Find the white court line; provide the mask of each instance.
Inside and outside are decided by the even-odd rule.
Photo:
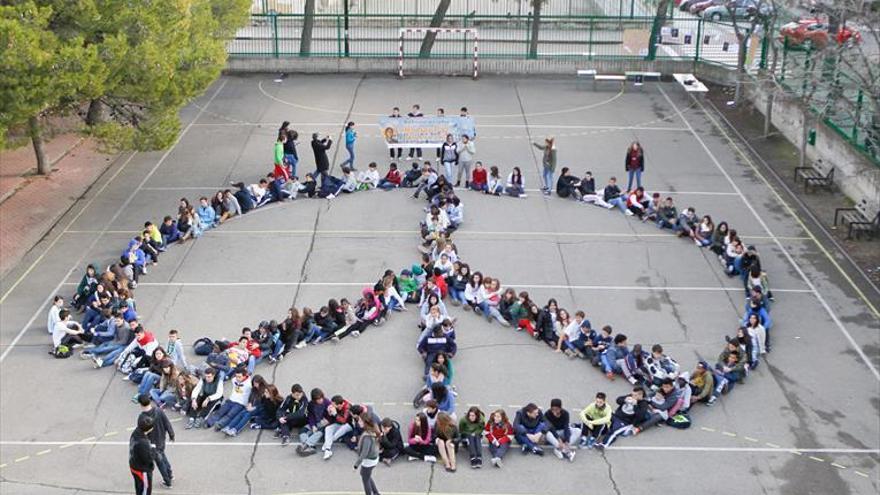
[[[533,124],[479,124],[478,129],[491,128],[497,128],[524,129],[528,127],[535,128],[570,129],[577,130],[581,129],[586,130],[641,130],[650,131],[689,132],[686,127],[646,126],[586,125]],[[273,129],[278,126],[278,122],[225,122],[219,123],[204,122],[195,124],[196,127],[220,127],[253,126],[268,127]],[[344,127],[344,122],[332,123],[302,123],[296,122],[291,124],[300,127]],[[379,128],[380,126],[374,122],[367,124],[359,124],[358,127],[372,127]]]
[[[227,83],[229,79],[224,79],[212,96],[191,122],[185,127],[176,140],[160,158],[152,168],[143,178],[133,193],[129,195],[122,205],[118,208],[105,227],[105,231],[114,223],[132,201],[139,190],[143,187],[181,141],[193,124],[198,119]],[[48,303],[59,291],[74,271],[81,266],[84,258],[92,250],[102,237],[104,233],[102,230],[81,253],[72,266],[54,289],[44,301],[0,356],[0,364],[5,359],[28,329],[40,315],[44,315],[43,311]]]
[[[593,232],[535,232],[483,231],[466,231],[460,230],[455,232],[455,236],[494,237],[511,237],[515,236],[532,237],[576,237],[641,238],[656,238],[675,239],[675,236],[669,233],[645,233],[623,232],[619,233]],[[320,230],[294,229],[244,230],[212,229],[202,234],[211,236],[218,235],[267,234],[318,235],[369,235],[373,236],[404,235],[409,236],[420,232],[416,230]],[[106,234],[121,234],[132,235],[138,232],[136,228],[131,230],[110,230],[104,231],[82,230],[66,230],[65,234],[94,234],[102,232]],[[751,236],[745,235],[740,237],[744,239],[761,240],[768,240],[777,239],[789,241],[801,241],[812,240],[808,237],[787,237]]]
[[[611,446],[606,450],[635,451],[668,451],[691,452],[719,452],[742,453],[789,453],[796,452],[804,454],[822,453],[826,454],[867,455],[880,455],[880,449],[851,449],[817,448],[812,449],[790,448],[738,447],[667,446]],[[71,442],[57,441],[0,441],[0,446],[52,446],[61,445],[84,446],[129,446],[129,441],[75,441]],[[196,447],[209,446],[214,447],[253,448],[255,442],[233,441],[178,441],[169,444],[176,447]],[[281,447],[280,442],[274,441],[260,442],[260,446]],[[291,442],[290,446],[296,446],[300,442]]]
[[[281,281],[279,282],[141,282],[137,287],[244,287],[292,287],[296,286],[305,287],[365,287],[372,286],[376,282],[311,282]],[[505,284],[504,287],[514,287],[518,289],[530,289],[539,290],[543,289],[597,291],[673,291],[696,292],[743,292],[743,287],[702,287],[634,286],[577,285],[523,285],[515,284]],[[778,289],[774,287],[772,291],[782,293],[813,293],[808,289]],[[76,286],[78,282],[65,282],[63,286]]]
[[[876,380],[880,381],[880,373],[840,320],[797,262],[778,240],[774,240],[776,244],[791,265],[810,289],[840,331],[874,376]],[[773,236],[772,232],[764,220],[757,212],[738,186],[733,180],[699,134],[695,131],[690,123],[662,88],[658,86],[660,92],[677,113],[710,158],[741,198],[745,205],[768,235]],[[692,94],[691,97],[716,128],[723,132],[720,126],[697,99]]]

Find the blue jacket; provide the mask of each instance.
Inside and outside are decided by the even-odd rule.
[[[770,330],[772,326],[772,320],[768,311],[763,305],[757,308],[752,308],[749,301],[746,302],[746,307],[742,322],[742,326],[747,326],[750,315],[755,314],[757,315],[761,324],[766,330]]]
[[[139,248],[134,251],[135,259],[133,263],[137,266],[143,267],[146,263],[146,257],[142,249]],[[129,242],[125,250],[123,251],[122,256],[128,257],[130,253],[132,245],[138,244],[136,240],[132,239]]]
[[[346,145],[353,145],[356,140],[356,136],[355,131],[351,129],[347,129],[345,133],[345,139]]]
[[[435,354],[441,352],[451,355],[454,355],[457,350],[457,346],[455,340],[446,336],[439,337],[435,337],[432,335],[428,335],[419,342],[418,347],[418,352],[426,354]]]
[[[209,228],[213,226],[216,220],[216,213],[212,206],[209,205],[205,206],[200,205],[197,211],[200,220],[203,228],[205,229]]]

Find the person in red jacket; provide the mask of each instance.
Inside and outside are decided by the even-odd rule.
[[[351,423],[350,402],[346,400],[340,395],[336,395],[331,398],[331,402],[327,408],[324,417],[328,423],[324,430],[324,442],[322,448],[324,461],[330,459],[333,454],[332,449],[333,443],[340,440],[352,431]]]
[[[247,369],[248,375],[253,375],[256,364],[262,360],[262,354],[259,341],[258,341],[253,338],[251,329],[247,327],[242,329],[242,337],[247,338],[246,347],[249,355],[248,360]]]
[[[440,291],[441,298],[445,298],[448,293],[448,285],[445,278],[444,272],[439,268],[435,267],[433,273],[433,281],[436,286]]]
[[[469,186],[473,190],[482,192],[486,192],[488,188],[488,179],[487,172],[481,161],[475,162],[475,167],[472,173],[472,177]]]
[[[502,461],[509,447],[514,430],[504,410],[497,408],[491,415],[485,426],[485,436],[488,443],[489,450],[492,456],[491,461],[495,467],[500,468],[503,466]]]
[[[391,163],[388,172],[384,178],[379,181],[377,187],[386,190],[390,190],[401,186],[402,176],[397,167],[396,163]]]

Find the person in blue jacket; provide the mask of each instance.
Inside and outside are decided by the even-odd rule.
[[[349,155],[348,159],[341,163],[339,167],[348,166],[353,170],[356,170],[355,161],[355,153],[354,148],[357,137],[357,133],[354,129],[355,123],[350,121],[347,124],[345,128],[345,143],[346,149]]]

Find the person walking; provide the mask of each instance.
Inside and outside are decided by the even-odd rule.
[[[321,139],[319,133],[313,133],[312,137],[311,145],[314,155],[316,167],[315,179],[319,176],[321,177],[322,181],[329,171],[329,161],[327,155],[327,150],[329,150],[332,144],[332,139],[328,137]]]
[[[459,148],[459,164],[456,178],[455,187],[460,187],[461,177],[464,173],[465,181],[465,188],[469,188],[470,184],[471,169],[476,151],[475,142],[466,134],[461,136],[461,142]]]
[[[288,167],[290,176],[293,177],[297,175],[297,167],[299,160],[298,153],[296,147],[296,141],[298,138],[298,132],[294,130],[286,130],[287,139],[284,143],[284,159]]]
[[[352,170],[356,170],[355,161],[355,153],[354,148],[357,137],[357,133],[354,129],[355,123],[351,121],[347,123],[345,130],[345,143],[346,149],[349,155],[348,159],[341,163],[340,167],[348,165]]]
[[[142,410],[138,420],[140,424],[141,418],[148,418],[152,421],[153,427],[149,435],[149,439],[154,448],[153,453],[157,467],[163,479],[162,484],[166,487],[171,488],[174,477],[171,466],[165,453],[166,434],[172,443],[175,439],[175,434],[172,425],[163,411],[153,405],[149,394],[142,394],[137,398]]]
[[[358,426],[363,431],[358,440],[357,451],[358,457],[354,465],[356,471],[359,467],[365,495],[381,495],[372,479],[372,474],[374,467],[379,463],[379,451],[378,428],[371,416],[366,414],[357,417]]]
[[[557,150],[555,144],[555,138],[551,136],[546,138],[543,145],[538,143],[532,143],[535,147],[543,151],[542,164],[542,176],[544,184],[541,191],[546,195],[550,195],[553,187],[554,181],[553,175],[555,170],[557,158]]]
[[[642,187],[641,176],[644,170],[644,153],[643,149],[638,141],[634,141],[627,149],[625,160],[625,169],[628,175],[628,183],[626,191],[632,191],[633,179],[635,176],[636,182],[636,187]]]
[[[152,475],[154,467],[152,448],[148,437],[154,429],[153,419],[149,416],[141,415],[138,419],[137,426],[130,436],[129,449],[129,462],[130,472],[134,481],[135,495],[151,495],[152,491]]]

